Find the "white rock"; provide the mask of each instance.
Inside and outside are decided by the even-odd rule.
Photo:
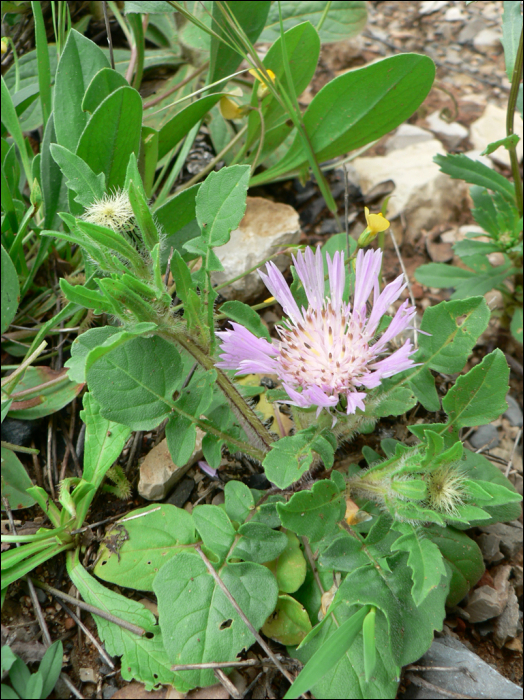
[[[478,49],[493,48],[497,48],[501,43],[501,33],[494,29],[489,28],[485,28],[480,31],[473,39],[473,45]]]
[[[460,7],[454,6],[447,9],[444,16],[444,21],[461,21],[466,20],[467,16],[463,13]]]
[[[505,138],[506,134],[506,110],[492,104],[488,104],[482,116],[471,125],[470,130],[470,139],[475,149],[484,150],[488,144]],[[509,153],[503,146],[488,156],[493,162],[510,167],[510,160]],[[523,156],[523,123],[517,113],[514,120],[514,132],[521,138],[517,146],[517,155],[520,162]]]
[[[151,450],[140,465],[140,475],[138,487],[139,494],[147,500],[158,501],[165,497],[174,484],[178,482],[195,462],[203,457],[202,446],[203,433],[198,427],[195,448],[192,455],[187,464],[182,467],[175,465],[170,455],[166,438]]]
[[[241,274],[254,266],[259,266],[262,262],[280,249],[286,248],[289,244],[297,243],[300,237],[299,215],[291,206],[258,197],[248,197],[246,211],[238,229],[231,233],[230,242],[214,250],[224,268],[224,272],[213,272],[212,277],[213,284],[220,284]],[[256,271],[219,291],[225,298],[248,301],[260,294],[266,288]],[[280,255],[272,260],[283,271],[290,263],[290,256]]]
[[[440,10],[444,8],[448,4],[448,0],[424,0],[420,3],[419,10],[419,14],[424,15],[431,14]]]
[[[430,131],[434,133],[444,144],[449,150],[455,150],[464,139],[468,137],[468,130],[462,125],[457,122],[453,122],[449,123],[441,118],[437,110],[426,118]]]
[[[428,130],[406,123],[399,126],[394,135],[387,140],[385,145],[387,153],[397,150],[403,149],[414,144],[432,140],[432,135]]]
[[[352,163],[359,174],[363,192],[367,192],[381,182],[391,179],[395,182],[396,188],[388,205],[388,216],[390,220],[402,214],[406,224],[406,240],[411,243],[419,239],[423,228],[428,230],[437,224],[444,225],[456,220],[458,213],[463,210],[464,199],[467,195],[467,185],[459,180],[454,180],[440,172],[438,165],[432,161],[437,153],[445,153],[440,141],[432,139],[390,153],[385,156],[372,158],[358,158]]]

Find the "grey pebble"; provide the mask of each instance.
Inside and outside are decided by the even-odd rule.
[[[474,653],[470,651],[459,641],[451,637],[443,637],[435,640],[430,648],[418,663],[423,666],[434,666],[442,668],[450,667],[460,669],[456,671],[451,670],[425,671],[414,673],[408,673],[408,678],[419,677],[448,692],[444,695],[433,690],[416,686],[414,682],[398,698],[432,699],[449,698],[451,692],[464,697],[517,699],[522,700],[522,689],[504,677]]]
[[[468,439],[474,449],[484,448],[486,450],[493,449],[498,445],[500,441],[497,428],[491,424],[487,424],[479,427],[477,431]]]
[[[504,412],[503,416],[508,419],[512,426],[523,427],[523,413],[521,408],[516,400],[509,394],[505,397],[508,404],[508,409]]]

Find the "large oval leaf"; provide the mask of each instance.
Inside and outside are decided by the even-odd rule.
[[[356,35],[365,26],[367,18],[366,3],[361,0],[339,0],[335,3],[324,1],[299,0],[298,1],[285,1],[281,3],[281,7],[284,30],[285,31],[308,19],[314,26],[320,25],[326,8],[328,13],[319,30],[322,43],[329,43],[344,40]],[[273,3],[269,12],[265,28],[260,37],[260,41],[273,41],[280,36],[280,23],[278,3]]]
[[[137,91],[130,87],[121,87],[109,95],[96,109],[81,136],[76,153],[81,158],[87,163],[96,174],[104,172],[106,176],[106,189],[122,187],[124,185],[129,156],[133,151],[138,157],[142,120],[142,100]]]
[[[1,332],[4,333],[12,322],[17,310],[20,299],[20,290],[17,272],[9,255],[2,245],[1,250],[1,274],[2,278],[1,297]]]
[[[428,94],[434,80],[435,64],[428,57],[415,54],[403,54],[390,57],[339,76],[329,83],[315,96],[304,115],[303,120],[310,142],[318,161],[324,161],[363,146],[391,131],[413,114]],[[302,166],[308,162],[298,133],[294,142],[287,154],[277,165],[253,178],[250,185],[260,184]]]
[[[75,153],[81,135],[89,119],[89,113],[82,111],[81,107],[85,92],[92,79],[99,70],[109,66],[107,58],[98,46],[78,32],[72,28],[70,32],[58,65],[54,95],[54,117],[57,142]]]
[[[13,395],[14,400],[8,413],[9,417],[26,420],[32,420],[46,416],[58,411],[71,402],[80,392],[85,384],[73,382],[68,378],[66,369],[57,371],[45,366],[27,368]],[[20,392],[28,392],[20,397]]]

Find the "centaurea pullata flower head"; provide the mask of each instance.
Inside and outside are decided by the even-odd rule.
[[[365,412],[366,391],[378,387],[382,380],[414,366],[411,356],[415,352],[409,339],[398,349],[389,355],[387,347],[390,340],[410,326],[417,310],[406,301],[402,303],[388,327],[380,337],[375,337],[381,319],[406,286],[401,275],[380,292],[379,279],[382,257],[381,251],[358,251],[355,269],[355,290],[352,304],[343,301],[345,278],[344,253],[336,252],[332,258],[326,253],[329,283],[329,295],[325,294],[323,258],[319,248],[314,254],[309,247],[304,254],[300,252],[292,259],[307,296],[308,308],[299,308],[283,276],[274,263],[267,263],[266,274],[259,272],[267,288],[282,307],[287,317],[284,325],[277,327],[279,341],[270,342],[255,336],[240,324],[232,323],[233,328],[216,334],[222,339],[219,368],[237,370],[237,374],[260,373],[277,373],[289,398],[286,402],[303,409],[317,406],[317,417],[322,409],[335,409],[341,399],[346,405],[346,414],[354,414],[357,408]],[[366,304],[373,291],[373,302],[369,313]]]
[[[109,228],[116,232],[121,232],[133,227],[134,215],[127,191],[123,190],[116,190],[110,193],[105,193],[101,199],[97,199],[86,209],[82,218],[85,221]]]

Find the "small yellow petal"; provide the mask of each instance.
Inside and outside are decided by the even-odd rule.
[[[221,114],[224,119],[231,120],[240,118],[243,114],[243,110],[232,100],[226,96],[223,96],[220,100],[219,105],[219,109]]]
[[[376,214],[370,214],[369,209],[365,206],[365,216],[368,228],[374,233],[385,231],[390,225],[389,221],[384,217],[382,213]]]
[[[255,79],[259,80],[263,87],[267,87],[267,83],[263,74],[259,70],[251,69],[248,71]],[[275,76],[274,72],[270,69],[266,69],[266,71],[273,84],[275,81]]]

